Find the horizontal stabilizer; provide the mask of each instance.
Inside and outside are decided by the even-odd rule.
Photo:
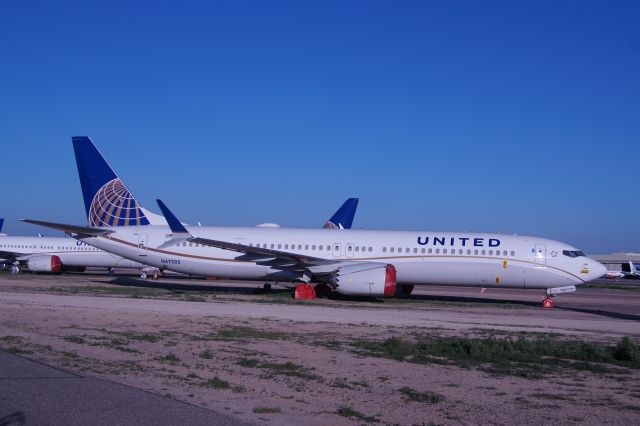
[[[87,236],[94,236],[94,237],[106,235],[115,232],[111,229],[92,227],[88,227],[65,224],[50,222],[26,219],[22,219],[21,221],[32,224],[45,227],[62,231],[71,234],[75,234]]]

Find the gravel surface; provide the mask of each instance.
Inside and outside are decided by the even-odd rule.
[[[545,370],[532,365],[526,374],[504,373],[483,365],[442,358],[423,363],[411,357],[385,358],[366,351],[356,342],[379,343],[393,336],[409,343],[426,338],[515,338],[519,336],[615,345],[624,335],[639,343],[640,327],[634,306],[640,306],[640,291],[591,289],[558,298],[566,306],[548,311],[536,307],[540,294],[493,290],[487,295],[465,289],[441,289],[434,298],[421,291],[416,298],[381,302],[364,299],[322,300],[296,303],[286,293],[254,294],[257,285],[166,279],[156,283],[125,277],[104,277],[96,275],[18,276],[0,275],[0,347],[34,359],[146,390],[224,413],[247,422],[268,424],[354,424],[373,423],[396,424],[562,424],[579,423],[640,424],[640,370],[618,366],[582,369],[570,367]],[[592,306],[599,291],[601,300],[609,300],[602,310]]]

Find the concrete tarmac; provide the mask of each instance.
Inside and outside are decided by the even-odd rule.
[[[12,354],[0,351],[0,426],[21,425],[175,425],[183,424],[194,425],[242,425],[247,424],[219,413],[131,387],[59,369]]]

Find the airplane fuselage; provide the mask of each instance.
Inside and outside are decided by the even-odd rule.
[[[550,288],[578,285],[604,275],[605,267],[584,255],[576,256],[565,253],[581,253],[576,248],[557,241],[534,237],[497,234],[360,230],[329,231],[320,229],[203,227],[187,227],[195,236],[342,262],[374,262],[394,265],[397,272],[397,283],[421,285],[436,284],[474,286],[494,286],[518,288]],[[258,264],[242,253],[197,244],[183,240],[177,244],[165,245],[174,236],[167,226],[133,226],[124,228],[114,228],[115,232],[102,237],[84,237],[82,241],[117,255],[162,269],[189,274],[255,280],[294,281],[299,278],[289,271]]]

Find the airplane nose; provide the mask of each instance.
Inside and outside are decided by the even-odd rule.
[[[589,267],[590,271],[589,276],[589,281],[602,277],[607,272],[607,268],[604,265],[597,261],[592,259],[589,259]]]

